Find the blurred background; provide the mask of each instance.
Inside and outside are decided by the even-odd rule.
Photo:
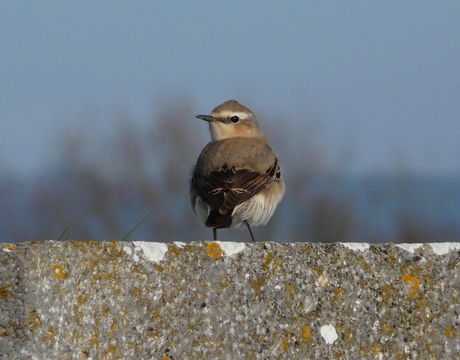
[[[193,115],[207,112],[225,100],[236,99],[255,112],[279,156],[287,185],[287,194],[268,226],[255,229],[256,239],[276,241],[346,241],[391,242],[459,241],[460,231],[460,2],[453,0],[436,3],[422,0],[373,2],[245,1],[218,2],[214,1],[88,1],[68,2],[44,0],[38,2],[0,1],[0,241],[67,239],[182,241],[211,239],[211,232],[195,219],[188,200],[189,179],[196,157],[209,138],[207,126]],[[218,234],[224,240],[249,241],[248,233],[229,229]]]

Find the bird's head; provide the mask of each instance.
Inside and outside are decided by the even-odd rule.
[[[234,137],[263,137],[264,135],[259,126],[256,116],[251,110],[234,100],[230,100],[225,102],[213,109],[210,115],[198,115],[195,117],[209,122],[209,125],[211,136],[214,141]]]

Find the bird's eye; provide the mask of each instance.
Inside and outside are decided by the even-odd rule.
[[[231,116],[231,121],[234,123],[240,122],[238,121],[240,120],[238,116],[233,116],[232,118]]]

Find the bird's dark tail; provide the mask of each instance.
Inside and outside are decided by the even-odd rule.
[[[221,214],[217,211],[216,210],[212,210],[209,214],[205,224],[207,227],[218,228],[226,228],[230,227],[232,222],[231,211],[225,214]]]

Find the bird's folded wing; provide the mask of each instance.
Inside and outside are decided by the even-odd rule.
[[[226,166],[219,170],[212,171],[207,175],[203,175],[195,171],[192,181],[198,194],[204,201],[210,205],[212,209],[224,214],[233,209],[240,204],[248,200],[263,190],[266,186],[280,177],[280,170],[276,157],[274,163],[265,172],[261,172],[244,169],[240,169],[230,168]]]

